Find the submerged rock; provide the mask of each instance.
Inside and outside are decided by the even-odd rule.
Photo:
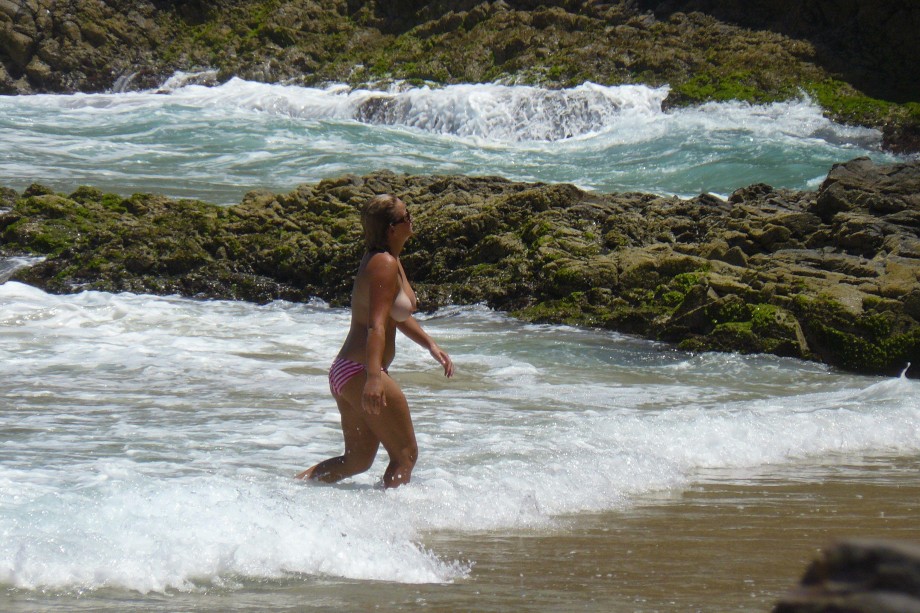
[[[350,175],[300,187],[288,194],[252,192],[232,208],[142,194],[126,198],[84,187],[66,197],[34,184],[21,196],[2,191],[11,209],[0,215],[0,255],[46,255],[44,262],[15,273],[15,278],[56,293],[91,289],[258,301],[323,299],[345,305],[362,248],[357,207],[376,193],[398,193],[413,210],[416,234],[402,257],[425,310],[449,304],[484,303],[528,320],[602,327],[675,343],[685,350],[758,352],[818,360],[853,371],[897,375],[920,357],[920,162],[883,166],[859,159],[834,166],[818,192],[778,190],[763,184],[740,189],[726,201],[707,194],[688,200],[635,193],[601,194],[584,192],[572,186],[519,183],[493,177],[411,176],[382,172],[362,177]]]
[[[788,594],[773,608],[773,613],[920,613],[920,545],[906,542],[860,539],[837,543],[823,552],[822,557],[810,566],[802,579],[799,587]]]

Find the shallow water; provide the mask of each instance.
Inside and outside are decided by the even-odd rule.
[[[332,488],[295,483],[290,475],[342,449],[336,414],[324,375],[345,332],[348,313],[322,305],[250,304],[96,293],[56,297],[10,281],[0,286],[0,535],[0,579],[10,606],[195,609],[298,607],[362,609],[374,602],[395,610],[426,603],[433,608],[496,609],[527,601],[537,610],[574,606],[629,610],[687,610],[697,593],[646,581],[638,570],[669,562],[651,554],[683,529],[687,573],[706,576],[713,537],[729,558],[760,554],[728,547],[738,534],[767,535],[790,526],[784,498],[825,510],[842,532],[872,528],[914,538],[920,449],[920,384],[913,380],[856,377],[813,364],[772,357],[682,353],[656,344],[606,332],[524,324],[479,307],[448,309],[425,318],[425,325],[454,356],[459,375],[446,381],[424,351],[403,342],[392,370],[411,404],[422,455],[411,485],[389,493],[374,489],[386,463],[383,451],[370,472]],[[702,610],[730,610],[771,599],[778,584],[790,585],[806,558],[834,532],[823,518],[776,558],[755,597],[717,593]],[[825,482],[850,491],[879,490],[911,523],[863,522],[861,498],[821,500]],[[694,512],[707,517],[707,534],[691,528]],[[725,515],[732,505],[758,509],[755,514]],[[675,589],[676,609],[663,600],[666,589]],[[574,580],[560,570],[577,558]],[[634,542],[628,569],[617,564]],[[587,547],[586,560],[570,554]]]
[[[281,610],[352,610],[611,611],[674,612],[769,611],[778,598],[793,586],[820,549],[839,537],[877,537],[920,540],[916,517],[920,500],[920,484],[906,479],[920,469],[920,461],[876,458],[854,467],[843,464],[802,474],[752,474],[742,481],[720,479],[717,473],[681,494],[651,497],[630,510],[568,517],[563,528],[537,532],[438,534],[426,539],[436,551],[469,553],[478,559],[468,578],[447,584],[414,585],[300,577],[287,580],[247,582],[234,589],[212,588],[192,593],[149,594],[144,597],[114,590],[86,593],[79,597],[10,590],[0,601],[11,612],[32,611],[39,607],[78,611],[104,610],[205,611]]]

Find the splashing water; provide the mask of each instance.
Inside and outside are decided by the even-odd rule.
[[[879,151],[879,131],[836,125],[823,117],[820,109],[808,100],[757,106],[740,103],[716,103],[665,113],[660,108],[668,89],[639,86],[606,87],[590,83],[564,90],[498,85],[457,85],[434,89],[399,86],[387,91],[353,90],[341,85],[322,89],[256,83],[235,79],[214,88],[190,84],[178,77],[159,91],[92,95],[0,97],[0,134],[6,147],[0,166],[0,183],[19,189],[36,180],[66,192],[83,183],[118,193],[148,191],[234,204],[250,189],[290,190],[300,183],[377,169],[420,174],[500,175],[513,180],[569,183],[604,192],[635,191],[693,196],[706,191],[721,194],[757,182],[798,189],[815,188],[833,164],[865,154],[882,163],[899,159]]]
[[[772,357],[717,354],[694,356],[611,333],[523,324],[478,307],[446,309],[426,319],[425,325],[454,356],[459,376],[446,381],[424,351],[403,341],[392,370],[411,404],[422,456],[411,485],[391,492],[376,491],[385,457],[367,473],[334,487],[306,486],[290,479],[298,470],[342,450],[338,419],[324,376],[347,328],[348,313],[321,305],[251,304],[94,293],[55,297],[11,281],[0,286],[0,417],[4,434],[0,462],[0,583],[24,589],[126,588],[146,593],[297,575],[417,583],[454,581],[469,575],[471,561],[439,557],[418,544],[425,533],[548,529],[563,515],[628,508],[651,492],[681,490],[710,470],[746,472],[772,465],[813,467],[858,454],[916,455],[920,450],[920,386],[905,378],[883,380],[837,374],[823,366]]]

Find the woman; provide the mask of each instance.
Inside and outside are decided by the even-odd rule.
[[[412,421],[406,399],[397,383],[388,374],[387,369],[395,356],[395,333],[397,328],[410,339],[428,350],[443,367],[447,378],[454,374],[450,357],[425,332],[412,316],[416,306],[416,296],[407,279],[399,257],[406,242],[413,234],[411,214],[401,200],[391,195],[379,195],[368,201],[362,212],[366,249],[354,282],[351,304],[352,318],[348,335],[329,373],[330,388],[340,410],[345,446],[344,455],[328,459],[300,473],[297,478],[331,483],[368,470],[372,464],[381,442],[389,456],[390,461],[383,478],[384,487],[391,488],[409,482],[418,452]]]

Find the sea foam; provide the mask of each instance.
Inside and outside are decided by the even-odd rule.
[[[790,359],[724,354],[688,355],[660,345],[605,332],[523,324],[481,307],[458,307],[423,318],[423,324],[453,356],[458,374],[447,381],[424,350],[402,339],[391,373],[403,386],[412,409],[421,455],[411,485],[390,492],[376,489],[387,459],[384,451],[370,471],[333,487],[303,485],[290,477],[313,463],[342,451],[338,416],[324,376],[348,326],[347,310],[279,302],[266,305],[91,292],[59,297],[10,281],[0,286],[0,416],[4,431],[0,455],[0,583],[22,589],[82,590],[109,587],[152,592],[232,585],[237,581],[276,581],[295,576],[421,583],[454,581],[467,576],[474,561],[458,555],[435,555],[422,544],[431,532],[540,531],[556,527],[572,514],[624,510],[658,493],[679,492],[714,470],[739,474],[779,466],[793,472],[869,457],[915,456],[920,450],[920,387],[915,380],[858,377]]]

